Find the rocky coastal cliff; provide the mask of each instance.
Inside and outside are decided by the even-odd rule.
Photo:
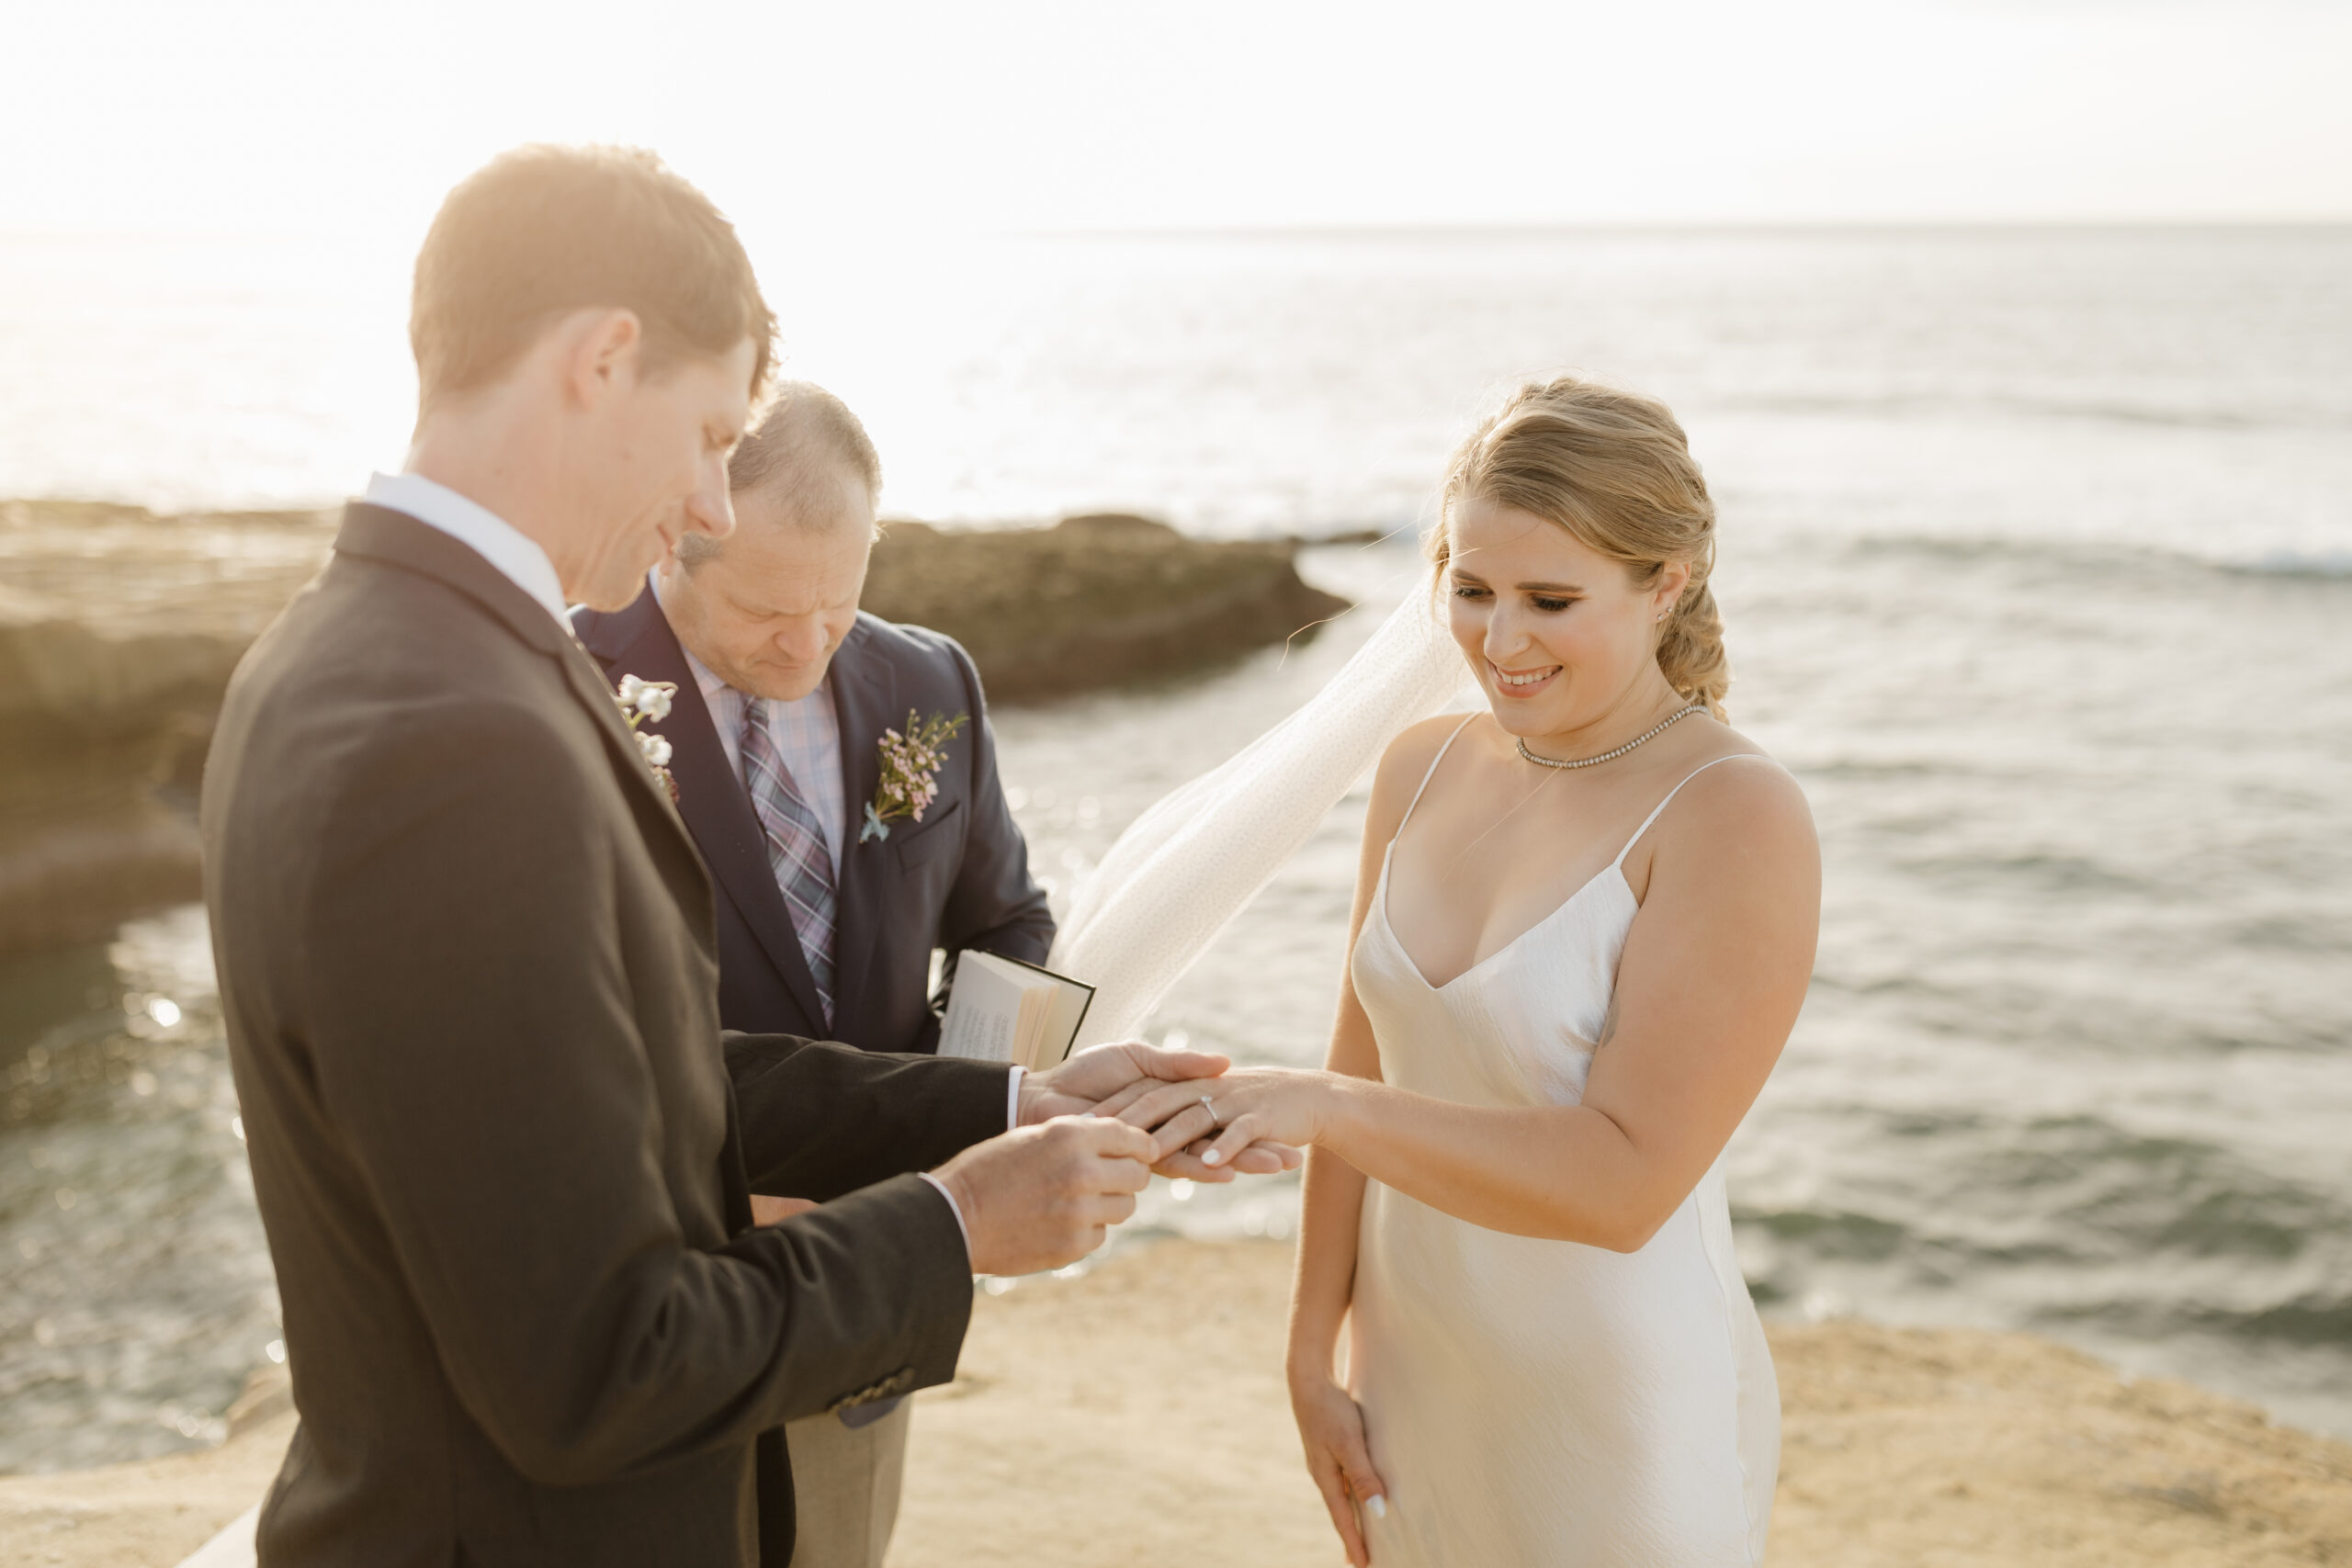
[[[0,763],[0,953],[96,938],[130,913],[196,897],[198,868],[190,806],[213,713],[238,657],[323,557],[331,533],[317,514],[228,514],[166,520],[132,507],[12,502],[0,506],[0,719],[13,741]]]
[[[0,954],[98,938],[130,914],[197,897],[199,871],[191,807],[220,696],[243,651],[326,557],[335,522],[332,513],[229,513],[163,517],[139,508],[93,503],[0,502],[0,716],[13,742],[0,764]],[[881,616],[941,628],[970,649],[994,701],[1026,701],[1176,674],[1309,630],[1347,605],[1299,580],[1290,543],[1196,541],[1144,518],[1091,515],[1040,528],[950,532],[918,523],[896,523],[876,547],[865,604]]]
[[[1304,582],[1295,569],[1295,546],[1286,541],[1205,541],[1190,539],[1163,524],[1124,514],[1069,517],[1052,528],[1012,531],[943,531],[920,523],[893,523],[875,549],[864,604],[887,619],[928,626],[956,637],[972,653],[992,701],[1027,701],[1179,674],[1306,632],[1350,606],[1346,602]]]

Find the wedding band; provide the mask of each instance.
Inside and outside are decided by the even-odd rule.
[[[1212,1120],[1213,1126],[1222,1127],[1222,1121],[1216,1111],[1213,1101],[1208,1096],[1202,1095],[1199,1101],[1208,1112]]]

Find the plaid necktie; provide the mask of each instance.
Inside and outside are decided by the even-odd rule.
[[[768,703],[747,694],[741,747],[743,771],[754,810],[763,829],[772,870],[784,895],[817,990],[826,1029],[831,1024],[836,892],[831,862],[819,820],[797,789],[769,728]]]

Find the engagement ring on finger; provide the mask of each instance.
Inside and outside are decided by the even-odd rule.
[[[1202,1095],[1199,1100],[1211,1117],[1213,1126],[1222,1127],[1222,1122],[1212,1100],[1207,1095]]]

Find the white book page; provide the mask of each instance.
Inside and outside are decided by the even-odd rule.
[[[1017,975],[982,952],[967,951],[959,958],[937,1054],[965,1059],[1006,1062],[1014,1061],[1024,987]]]
[[[1067,981],[1057,981],[1035,1060],[1030,1065],[1042,1071],[1057,1066],[1068,1057],[1093,994],[1092,987]]]
[[[1095,991],[1091,987],[1027,964],[974,949],[961,953],[942,1032],[940,1055],[983,1060],[1016,1062],[1035,1071],[1053,1067],[1067,1058]]]
[[[1025,987],[1020,1002],[1016,1032],[1015,1059],[1027,1069],[1035,1070],[1039,1065],[1038,1058],[1043,1052],[1046,1022],[1052,1001],[1053,982],[1034,978]]]

